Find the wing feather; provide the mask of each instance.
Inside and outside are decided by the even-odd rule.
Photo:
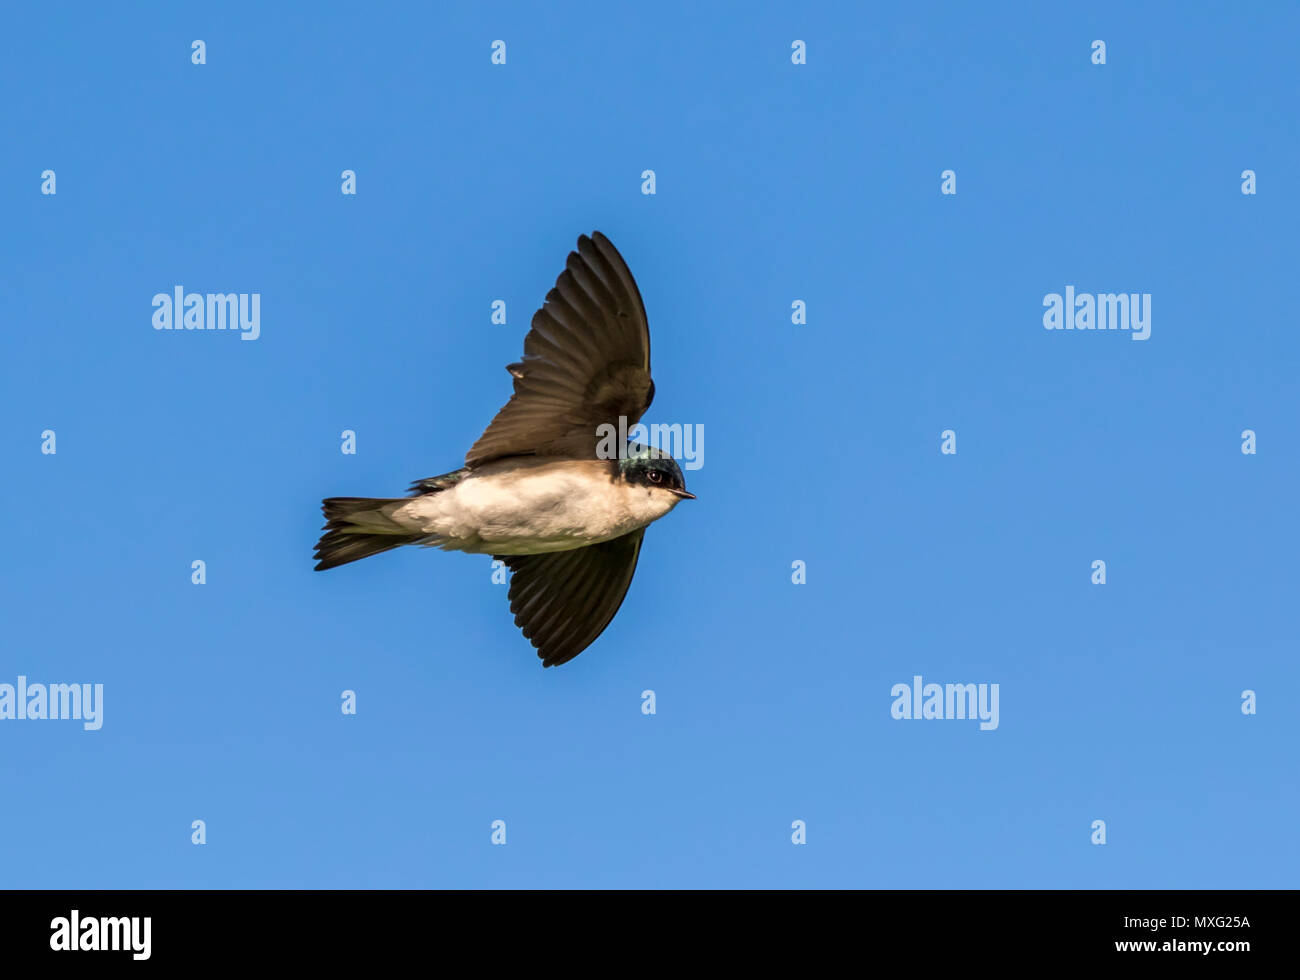
[[[644,528],[607,542],[578,549],[534,555],[494,556],[512,569],[509,597],[516,624],[538,650],[544,668],[565,663],[586,649],[606,628],[623,602],[635,571],[644,534]]]
[[[466,456],[466,466],[474,467],[504,456],[531,454],[595,458],[601,424],[617,426],[621,415],[629,428],[641,418],[653,399],[648,324],[641,296],[628,267],[610,241],[597,230],[591,237],[581,236],[525,337],[523,359],[507,367],[513,378],[514,393]]]

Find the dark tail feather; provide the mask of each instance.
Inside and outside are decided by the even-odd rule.
[[[316,570],[329,569],[421,540],[424,536],[392,522],[381,510],[385,505],[408,502],[408,498],[344,498],[326,498],[322,503],[322,509],[327,520],[325,531],[315,548]]]

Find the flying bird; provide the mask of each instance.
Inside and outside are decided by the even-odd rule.
[[[611,430],[623,437],[653,401],[648,324],[639,290],[623,258],[599,231],[581,236],[525,337],[523,359],[506,367],[513,377],[513,394],[466,455],[463,468],[413,483],[406,498],[325,498],[325,532],[315,548],[316,570],[329,569],[407,544],[493,555],[512,569],[508,600],[516,622],[548,668],[572,660],[599,636],[618,612],[633,577],[646,527],[694,495],[686,491],[683,473],[669,454],[633,442],[611,447]]]

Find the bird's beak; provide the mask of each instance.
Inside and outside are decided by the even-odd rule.
[[[680,498],[685,499],[697,499],[696,495],[693,494],[684,490],[672,490],[671,492]]]

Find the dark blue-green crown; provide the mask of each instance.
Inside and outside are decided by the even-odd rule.
[[[685,491],[684,476],[675,459],[668,453],[662,450],[637,443],[628,443],[625,450],[626,458],[620,458],[618,462],[621,476],[629,482],[661,487],[672,490]]]

